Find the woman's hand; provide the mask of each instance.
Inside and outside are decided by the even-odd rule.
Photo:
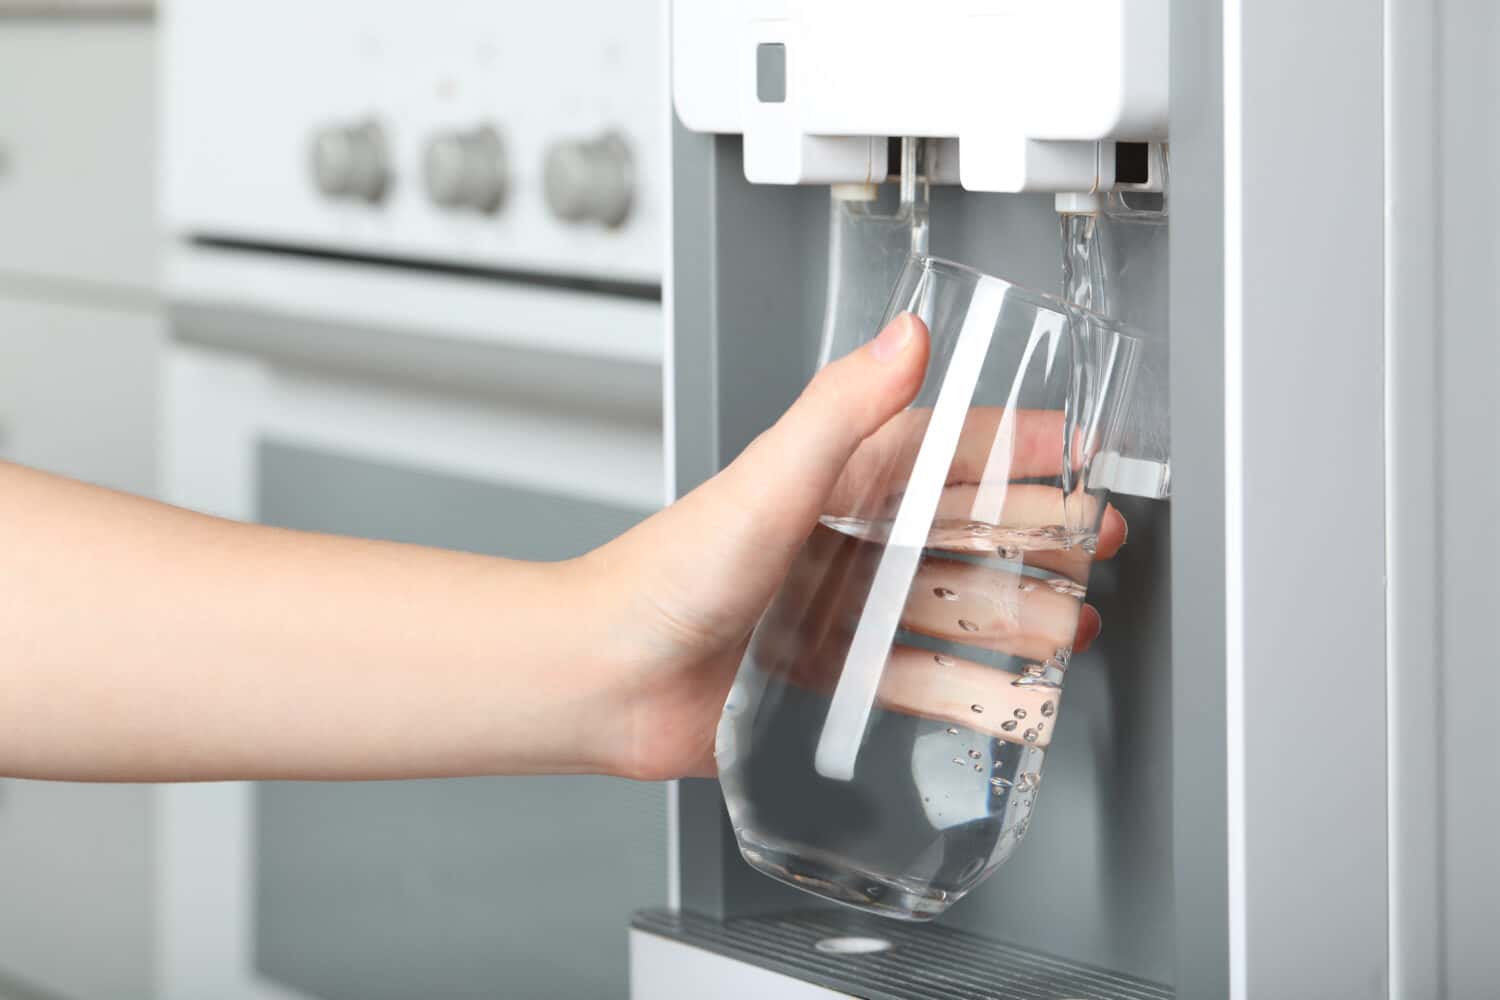
[[[609,545],[569,563],[525,563],[415,546],[289,531],[210,517],[0,463],[0,776],[79,780],[385,779],[486,774],[612,773],[645,779],[711,774],[714,728],[748,637],[804,545],[813,569],[869,556],[849,535],[817,525],[820,515],[879,517],[926,425],[921,409],[904,410],[923,379],[928,347],[922,324],[904,316],[870,345],[824,369],[785,416],[712,481]],[[1047,569],[1061,589],[1038,588],[1012,570],[944,555],[976,541],[961,533],[949,542],[931,541],[901,621],[906,631],[1017,655],[1027,662],[1095,636],[1099,618],[1078,599],[1091,555],[1081,546],[1026,553],[1027,567]],[[1091,497],[986,475],[995,440],[1008,444],[995,466],[1044,480],[1062,471],[1062,426],[1053,413],[972,411],[938,513],[1021,530],[1094,522]],[[915,647],[898,647],[885,666],[877,701],[896,710],[938,719],[1045,693],[1012,685],[1009,673],[955,657],[940,667]],[[845,617],[805,573],[792,581],[774,614],[816,615],[836,630]],[[778,665],[795,684],[830,686],[838,664],[787,654]],[[1123,520],[1106,512],[1096,554],[1108,557],[1124,538]],[[983,718],[1004,727],[999,710]]]
[[[658,779],[714,774],[712,751],[718,717],[751,633],[802,547],[823,566],[858,557],[853,539],[823,527],[810,539],[820,516],[847,514],[866,497],[900,490],[880,478],[908,463],[926,425],[923,411],[904,410],[922,383],[928,352],[927,331],[918,319],[903,315],[868,346],[823,369],[789,411],[721,474],[617,540],[576,562],[572,569],[596,611],[587,641],[602,649],[612,709],[599,728],[606,770],[633,778]],[[1020,577],[961,560],[927,559],[901,623],[909,630],[1042,660],[1060,648],[1084,648],[1100,632],[1100,617],[1073,594],[1022,587]],[[888,665],[879,698],[899,710],[941,718],[1001,684],[1010,692],[1010,675],[962,660],[946,673],[910,649],[899,648]],[[938,513],[968,518],[985,480],[983,472],[1003,412],[990,409],[970,414]],[[1015,476],[1057,475],[1063,459],[1061,415],[1021,410],[1005,432],[1013,444],[1008,467]],[[1096,548],[1027,553],[1025,563],[1085,583],[1089,558],[1110,558],[1124,541],[1125,522],[1111,507],[1105,514]],[[1057,525],[1088,514],[1065,515],[1060,490],[1012,483],[995,522],[1013,527]],[[837,679],[794,675],[796,682],[817,687]],[[953,591],[958,601],[920,599],[940,591]],[[951,632],[961,616],[978,631]],[[1080,492],[1069,503],[1095,503]]]

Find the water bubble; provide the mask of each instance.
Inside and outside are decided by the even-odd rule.
[[[973,622],[965,619],[959,619],[957,623],[962,630],[969,632],[976,632],[979,630],[979,626]]]
[[[1043,666],[1033,664],[1027,666],[1023,671],[1023,675],[1011,682],[1013,687],[1030,688],[1059,689],[1061,685],[1057,681],[1046,678]]]
[[[959,757],[952,758],[952,763],[962,766],[964,764],[964,760]]]
[[[939,654],[935,654],[933,658],[936,663],[940,666],[946,667],[950,667],[954,665],[954,661],[949,657]]]
[[[1028,729],[1023,734],[1023,739],[1029,743],[1035,742],[1039,735],[1037,729]]]
[[[1013,686],[1027,686],[1038,683],[1045,677],[1045,669],[1041,664],[1029,663],[1022,668],[1022,676],[1013,682]]]
[[[1014,717],[1017,719],[1025,719],[1027,715],[1025,708],[1016,708],[1013,713]]]
[[[1015,786],[1024,792],[1034,791],[1038,787],[1040,778],[1038,772],[1025,772],[1018,776]]]
[[[1042,715],[1050,718],[1055,713],[1056,705],[1054,701],[1047,701],[1042,705],[1040,710]]]
[[[975,772],[982,772],[984,769],[982,764],[977,763],[973,765]]]
[[[1055,592],[1069,597],[1081,598],[1085,596],[1086,591],[1083,586],[1069,579],[1059,577],[1048,580],[1048,586]]]
[[[953,735],[955,736],[959,734],[959,729],[955,727],[948,727],[946,731],[949,735]]]
[[[1002,777],[993,777],[989,783],[997,789],[1002,790],[1012,787],[1012,782]]]
[[[1019,584],[1017,589],[1022,593],[1029,593],[1035,591],[1036,587],[1035,583],[1027,581]]]
[[[983,705],[975,703],[971,705],[971,711],[977,714],[982,714],[984,710]]]
[[[970,749],[968,752],[968,756],[972,759],[981,759],[982,754],[976,750]]]
[[[1035,726],[1035,729],[1039,732],[1045,728],[1045,722],[1038,721]]]
[[[1010,731],[1014,731],[1017,727],[1017,723],[1014,719],[1004,721],[1001,725],[1002,730],[1009,732]]]
[[[958,595],[955,591],[949,588],[940,586],[933,589],[934,595],[940,599],[952,601],[957,599]]]

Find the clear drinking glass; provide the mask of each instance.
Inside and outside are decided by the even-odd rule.
[[[743,855],[753,867],[784,882],[869,911],[906,919],[931,919],[973,888],[1017,848],[1033,809],[1107,499],[1103,484],[1131,385],[1136,341],[1116,323],[1060,300],[943,260],[913,255],[898,281],[885,320],[910,311],[925,321],[932,337],[927,373],[915,401],[865,442],[845,468],[826,509],[751,639],[718,728],[716,754],[724,794]]]

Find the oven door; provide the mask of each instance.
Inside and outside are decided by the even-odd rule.
[[[628,914],[643,904],[666,902],[665,786],[594,777],[358,783],[242,783],[164,788],[160,791],[161,995],[170,998],[317,997],[326,1000],[485,996],[626,996]],[[392,539],[530,559],[558,559],[582,553],[626,529],[657,507],[663,490],[658,359],[648,350],[544,350],[524,332],[554,336],[570,322],[532,323],[502,288],[466,312],[470,321],[501,333],[487,341],[395,323],[338,323],[313,308],[271,311],[201,296],[176,304],[168,372],[166,494],[177,503],[209,512],[296,528]],[[659,304],[607,299],[570,302],[561,291],[547,309],[585,309],[596,327],[626,337],[660,330]]]

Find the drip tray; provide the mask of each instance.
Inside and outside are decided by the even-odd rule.
[[[817,985],[871,1000],[1173,1000],[1173,990],[1160,984],[1002,944],[969,933],[935,925],[904,924],[850,913],[823,911],[740,918],[722,922],[693,914],[647,909],[633,916],[633,928]]]

